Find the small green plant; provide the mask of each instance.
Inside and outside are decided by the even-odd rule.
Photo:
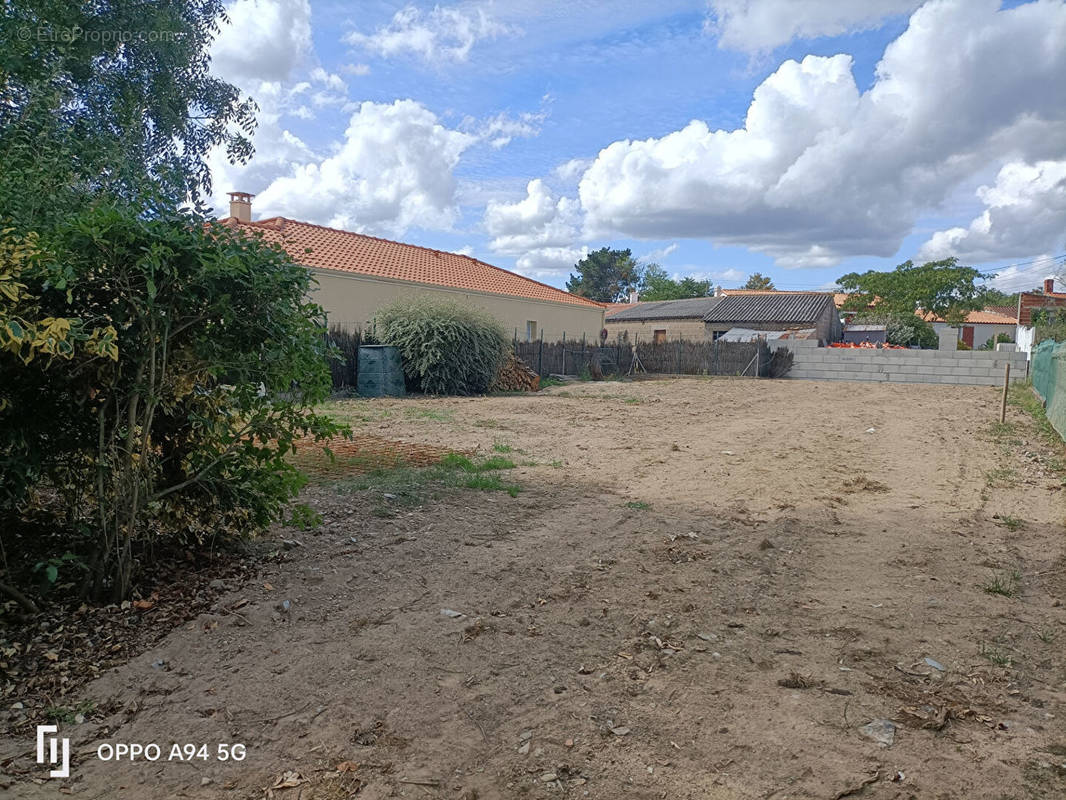
[[[467,472],[476,473],[515,468],[515,462],[497,455],[476,462],[461,454],[451,453],[442,458],[441,466],[450,469],[457,469]]]
[[[1018,594],[1021,575],[1016,569],[1011,571],[994,572],[990,580],[982,587],[986,593],[1012,598]]]
[[[44,717],[50,722],[68,725],[77,723],[79,715],[84,719],[94,712],[97,706],[94,701],[85,700],[79,703],[75,706],[50,706],[44,709]]]
[[[494,452],[504,454],[516,453],[519,454],[525,454],[525,451],[514,447],[512,445],[496,440],[494,443],[492,448]]]
[[[625,507],[630,509],[637,510],[648,510],[651,508],[650,504],[642,501],[630,501],[625,504]]]
[[[555,469],[563,468],[563,462],[557,459],[550,462],[550,466]]]
[[[640,404],[641,402],[640,398],[632,396],[627,396],[622,398],[623,402],[626,404],[634,405],[635,404]]]
[[[317,529],[321,526],[323,519],[322,515],[306,504],[302,503],[292,505],[290,516],[284,523],[290,526],[294,527],[302,531],[312,531]]]
[[[1040,641],[1046,644],[1051,644],[1055,641],[1056,635],[1054,631],[1050,629],[1041,629],[1038,633],[1038,637]]]
[[[1009,515],[1002,515],[998,517],[998,524],[1012,532],[1020,529],[1025,525],[1024,521]]]
[[[521,487],[504,481],[500,474],[501,470],[513,469],[516,465],[508,459],[497,456],[479,460],[473,460],[461,454],[450,453],[435,466],[419,468],[403,466],[392,469],[380,469],[337,484],[337,492],[356,491],[371,491],[378,502],[371,512],[376,517],[391,518],[397,514],[397,509],[418,507],[428,499],[441,496],[444,490],[463,488],[508,492],[513,498],[521,491]]]
[[[541,389],[564,385],[566,382],[550,376],[548,376],[541,379],[540,386]]]
[[[1001,648],[989,645],[982,642],[979,647],[979,654],[996,666],[1005,668],[1012,666],[1012,658],[1010,654]]]
[[[1000,467],[985,472],[986,485],[990,488],[1003,487],[1012,487],[1016,482],[1017,477],[1014,470],[1006,467]]]
[[[995,436],[1012,436],[1016,431],[1016,425],[1012,422],[993,422],[990,427],[990,433]]]
[[[506,484],[499,474],[473,474],[466,478],[462,484],[465,488],[493,491],[505,491],[512,497],[516,497],[522,489],[518,486],[513,484]]]
[[[417,408],[406,408],[404,411],[404,416],[409,419],[420,419],[443,422],[450,422],[454,421],[454,412],[449,409],[440,410]]]
[[[476,465],[477,471],[482,472],[492,470],[501,470],[514,469],[516,465],[514,461],[500,456],[495,456],[486,459],[480,463]]]
[[[55,585],[63,573],[73,570],[80,572],[88,571],[88,567],[80,556],[70,552],[66,552],[62,556],[54,557],[36,563],[32,571],[40,576],[43,582],[49,585]]]

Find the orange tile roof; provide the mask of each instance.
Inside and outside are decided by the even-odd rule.
[[[608,318],[615,314],[638,305],[639,305],[639,302],[635,303],[624,302],[626,303],[604,303],[605,311],[605,316]]]
[[[1010,315],[1011,316],[987,309],[982,311],[972,311],[967,315],[966,322],[973,324],[1016,324],[1016,316]]]
[[[458,289],[499,294],[535,300],[603,308],[603,304],[572,294],[467,256],[388,240],[280,217],[244,222],[228,217],[219,221],[224,224],[260,233],[266,241],[281,244],[295,260],[307,267]]]
[[[1016,319],[1017,313],[1017,306],[985,306],[984,311],[996,313],[1008,316],[1013,319]]]
[[[994,324],[1013,325],[1017,323],[1015,317],[987,310],[981,311],[970,311],[964,321],[965,324]],[[917,310],[915,313],[927,322],[943,322],[943,319],[931,313],[923,313]]]

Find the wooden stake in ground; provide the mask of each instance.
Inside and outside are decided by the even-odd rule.
[[[1000,422],[1004,424],[1006,412],[1010,372],[1010,363],[1008,362],[1005,367],[1005,372],[1001,407],[1000,418]]]

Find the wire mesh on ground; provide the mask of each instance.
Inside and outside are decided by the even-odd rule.
[[[1066,440],[1066,343],[1061,343],[1046,339],[1033,349],[1031,357],[1031,370],[1033,387],[1045,403],[1047,418],[1058,433]]]
[[[305,441],[301,442],[293,457],[295,463],[315,480],[330,479],[404,467],[428,467],[439,463],[447,456],[458,451],[427,444],[403,442],[369,434],[356,434],[351,438],[338,437],[322,442]],[[333,457],[323,451],[323,446],[328,448]]]

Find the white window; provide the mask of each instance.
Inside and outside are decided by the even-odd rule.
[[[527,341],[534,341],[537,337],[537,321],[527,321],[526,338]]]

